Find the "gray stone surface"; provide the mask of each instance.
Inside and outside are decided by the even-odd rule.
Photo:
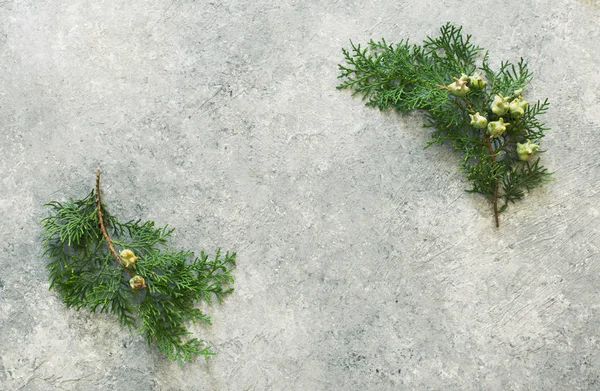
[[[87,0],[1,0],[0,11],[0,390],[600,390],[600,189],[599,4],[597,0],[520,0],[465,2],[454,0],[305,1]],[[479,44],[490,50],[493,63],[525,57],[536,75],[527,97],[551,99],[544,163],[556,172],[555,181],[508,210],[495,230],[488,202],[464,192],[467,185],[448,146],[421,150],[429,137],[418,114],[403,117],[364,107],[361,101],[335,89],[341,46],[374,38],[421,40],[447,21],[463,25]],[[213,251],[219,246],[239,252],[236,291],[224,304],[210,307],[214,327],[191,326],[195,334],[210,341],[218,353],[216,357],[181,366],[171,363],[108,316],[66,309],[48,287],[37,222],[46,215],[43,202],[85,195],[93,186],[95,167],[102,167],[104,199],[113,213],[126,218],[150,219],[177,227],[175,246]]]

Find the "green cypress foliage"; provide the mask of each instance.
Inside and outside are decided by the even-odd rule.
[[[190,321],[210,324],[210,317],[195,306],[200,301],[211,302],[215,299],[219,302],[232,291],[233,278],[231,272],[235,264],[236,253],[222,254],[219,249],[212,259],[202,251],[198,257],[191,252],[174,250],[168,246],[168,239],[174,230],[167,227],[156,227],[154,222],[129,221],[121,222],[107,211],[99,196],[99,170],[95,189],[82,199],[70,199],[65,202],[52,201],[47,204],[51,211],[50,215],[42,220],[44,255],[50,259],[46,266],[49,272],[50,288],[56,291],[67,306],[77,309],[87,307],[92,311],[107,312],[116,315],[121,324],[142,334],[149,345],[154,344],[172,360],[187,361],[200,354],[206,358],[215,353],[203,340],[188,337],[190,333],[185,324]]]
[[[499,226],[498,214],[505,210],[509,203],[522,199],[528,191],[546,182],[551,174],[538,161],[539,146],[547,127],[537,118],[548,110],[547,99],[530,105],[522,96],[523,89],[531,82],[531,74],[522,58],[516,65],[504,61],[495,72],[489,65],[487,52],[481,57],[482,49],[472,43],[470,35],[463,36],[461,27],[455,27],[449,23],[441,27],[439,37],[428,37],[422,45],[410,45],[407,40],[391,46],[384,40],[377,42],[371,40],[365,48],[351,43],[351,50],[342,49],[346,64],[339,64],[340,78],[344,79],[337,89],[349,88],[363,97],[369,105],[383,110],[392,109],[405,113],[418,109],[425,111],[425,126],[432,128],[433,140],[426,145],[448,142],[462,156],[461,167],[473,187],[467,191],[482,194],[493,203],[496,226]]]

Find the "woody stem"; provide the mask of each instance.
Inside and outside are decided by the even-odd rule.
[[[97,212],[99,220],[101,230],[104,238],[108,246],[110,251],[118,262],[128,273],[132,277],[135,275],[123,262],[119,256],[116,252],[108,235],[104,225],[100,195],[100,170],[98,167],[96,175],[96,192]]]
[[[499,225],[498,206],[497,207],[498,201],[498,190],[499,184],[496,182],[493,194],[493,205],[495,221],[496,226],[498,229]],[[493,147],[491,143],[490,136],[486,136],[486,143],[488,148],[490,152],[490,158],[492,162],[495,162],[495,153]]]

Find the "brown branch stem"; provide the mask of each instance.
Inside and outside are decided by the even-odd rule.
[[[499,185],[497,182],[494,189],[493,198],[493,202],[494,214],[496,226],[498,229],[499,225],[499,223],[498,206],[497,208],[498,200],[498,189]],[[490,152],[490,158],[492,162],[495,162],[495,153],[493,147],[491,143],[490,136],[486,136],[486,143],[488,148]]]
[[[109,237],[104,225],[102,211],[100,195],[100,170],[98,167],[96,175],[96,190],[97,212],[98,216],[101,230],[104,238],[110,250],[114,257],[118,262],[128,273],[131,277],[135,277],[135,273],[130,270],[123,262],[119,256],[116,252]]]
[[[467,107],[471,112],[475,112],[475,110],[471,104],[467,99],[463,97],[464,98],[462,98],[464,102]]]

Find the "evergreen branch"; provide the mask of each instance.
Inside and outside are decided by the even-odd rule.
[[[448,142],[454,150],[462,154],[461,166],[472,186],[469,192],[483,195],[492,201],[495,226],[499,227],[499,214],[505,210],[508,203],[522,198],[522,192],[541,185],[550,175],[537,161],[532,166],[528,162],[536,152],[547,128],[538,118],[548,110],[547,99],[531,105],[522,97],[523,90],[532,80],[531,72],[522,58],[515,64],[504,60],[496,71],[489,64],[489,53],[485,52],[479,67],[476,59],[483,50],[471,42],[471,35],[463,35],[462,28],[447,24],[441,27],[437,37],[427,37],[422,46],[409,44],[408,40],[395,45],[389,44],[383,39],[377,43],[371,40],[365,48],[352,42],[350,50],[341,49],[346,63],[339,65],[341,83],[337,89],[349,88],[367,100],[367,105],[406,113],[416,109],[423,110],[425,115],[425,126],[432,129],[432,140],[426,144],[426,148],[436,143]],[[498,199],[505,199],[504,205],[498,209]]]
[[[213,260],[202,251],[198,258],[191,251],[175,251],[168,248],[168,240],[174,229],[166,227],[155,227],[154,222],[130,221],[123,223],[109,213],[100,201],[99,170],[96,177],[96,188],[85,199],[62,202],[52,201],[47,204],[52,213],[42,220],[44,255],[49,258],[47,268],[49,272],[50,288],[58,292],[66,306],[78,309],[86,307],[93,312],[105,312],[115,314],[122,325],[137,329],[149,344],[154,344],[172,360],[188,361],[199,354],[207,358],[214,353],[205,341],[195,338],[188,338],[190,333],[184,323],[191,321],[210,324],[210,317],[195,306],[200,300],[209,303],[215,300],[221,302],[224,296],[232,292],[233,277],[232,269],[235,265],[235,253],[227,253],[223,259],[219,249]],[[115,248],[123,249],[119,254]]]

